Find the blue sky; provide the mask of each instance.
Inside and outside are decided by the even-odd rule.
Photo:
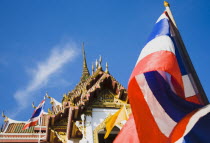
[[[60,101],[63,94],[72,90],[79,81],[82,73],[82,59],[81,48],[82,42],[85,42],[85,48],[89,70],[91,70],[91,65],[101,55],[103,60],[102,65],[105,69],[105,62],[108,62],[110,72],[123,86],[127,88],[127,82],[141,50],[144,46],[148,36],[155,22],[164,10],[163,1],[159,0],[135,0],[131,1],[121,0],[83,0],[79,1],[71,0],[64,0],[60,1],[52,0],[38,1],[26,0],[2,0],[0,3],[0,95],[0,113],[4,110],[6,115],[13,119],[25,121],[29,119],[33,111],[31,104],[34,101],[37,106],[42,99],[46,92],[51,96]],[[202,84],[207,95],[210,99],[210,76],[208,76],[210,72],[209,64],[210,58],[209,37],[210,29],[210,2],[206,1],[189,0],[181,1],[170,0],[171,9],[189,54]],[[45,110],[50,106],[48,101]],[[4,120],[0,116],[0,123]]]

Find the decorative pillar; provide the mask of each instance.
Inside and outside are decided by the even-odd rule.
[[[88,143],[94,143],[93,140],[93,131],[91,123],[92,123],[92,117],[90,116],[86,116],[86,120],[85,124],[86,130],[86,138],[88,141]]]
[[[90,122],[88,120],[90,119],[88,115],[87,117],[87,119],[83,113],[81,116],[82,122],[81,124],[79,121],[76,121],[75,125],[76,125],[81,132],[82,132],[83,136],[79,143],[91,143],[91,141],[89,141],[90,136],[89,138],[89,133],[88,134],[88,140],[87,137],[87,130],[89,132],[89,130]],[[91,131],[92,133],[92,128]]]

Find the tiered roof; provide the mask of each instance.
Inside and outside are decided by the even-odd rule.
[[[18,123],[10,123],[5,133],[35,133],[34,128],[34,127],[29,128],[25,130],[22,130],[25,124],[26,123],[20,123],[22,122]]]
[[[33,143],[38,142],[39,136],[39,134],[40,126],[37,126],[31,127],[25,130],[21,130],[23,129],[23,127],[27,121],[21,121],[13,120],[3,114],[2,115],[5,119],[4,121],[5,123],[0,133],[0,142],[35,142]],[[46,117],[48,116],[44,115],[43,114],[42,119],[43,123],[41,127],[41,131],[40,135],[42,139],[41,143],[46,141]]]
[[[95,69],[92,65],[92,75],[90,75],[86,62],[86,58],[83,44],[83,69],[82,76],[80,82],[76,85],[74,89],[66,94],[63,95],[62,104],[63,105],[53,106],[52,110],[49,109],[48,112],[50,117],[49,122],[49,128],[47,138],[48,142],[52,136],[56,135],[58,139],[61,138],[61,134],[69,139],[72,138],[77,138],[81,136],[81,132],[77,130],[74,124],[77,120],[81,120],[80,116],[83,112],[87,115],[92,113],[92,108],[121,108],[125,103],[127,107],[129,107],[126,89],[110,74],[108,69],[108,65],[106,62],[106,67],[105,72],[101,66],[102,58],[96,61]]]

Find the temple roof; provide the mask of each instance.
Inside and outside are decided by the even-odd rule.
[[[34,126],[27,128],[29,129],[22,130],[24,126],[27,121],[21,121],[13,120],[6,116],[5,116],[3,112],[2,115],[5,119],[4,120],[4,125],[2,129],[1,128],[0,137],[0,142],[38,142],[40,136],[43,143],[46,139],[46,128],[47,118],[46,114],[43,114],[41,118],[42,120],[42,125],[40,126]],[[40,132],[41,129],[41,134]]]
[[[3,117],[5,118],[3,127],[1,131],[1,132],[6,133],[37,133],[37,131],[35,131],[36,126],[32,127],[27,128],[29,129],[23,130],[22,130],[26,122],[27,124],[27,121],[19,121],[11,119],[3,114],[4,115]],[[41,119],[42,119],[42,128],[46,128],[46,122],[47,116],[48,115],[44,114]]]
[[[95,68],[94,70],[94,65],[92,65],[92,75],[89,74],[89,71],[87,67],[86,57],[84,47],[84,42],[82,46],[83,62],[83,67],[81,80],[79,82],[72,91],[68,92],[68,93],[63,95],[62,104],[63,105],[63,103],[69,103],[70,101],[70,105],[77,106],[83,105],[85,104],[84,102],[89,100],[89,98],[97,89],[101,88],[101,84],[102,86],[102,88],[109,88],[109,90],[113,90],[111,92],[116,95],[115,98],[122,98],[119,100],[122,100],[126,102],[128,102],[127,93],[126,89],[110,74],[108,69],[108,65],[106,62],[106,67],[105,72],[102,68],[102,59],[101,55],[100,57],[97,61],[96,59]],[[57,108],[55,112],[55,108],[53,104],[54,111],[48,110],[48,113],[53,113],[53,112],[57,114],[58,112]],[[126,96],[127,97],[121,97],[122,94]],[[109,84],[105,83],[103,82],[109,82]],[[105,86],[102,84],[106,84]],[[64,107],[65,105],[64,106],[61,107]]]
[[[101,88],[101,85],[104,81],[105,80],[109,79],[111,83],[110,84],[112,85],[106,85],[109,86],[115,90],[115,87],[117,91],[112,91],[117,93],[114,94],[119,94],[120,90],[124,90],[126,93],[126,90],[111,74],[107,72],[104,72],[100,66],[91,76],[90,76],[84,81],[79,82],[73,90],[63,97],[63,102],[65,101],[69,101],[74,105],[78,106],[79,104],[83,104],[84,99],[88,99],[91,93],[93,93],[96,89]]]
[[[26,123],[10,123],[8,126],[6,131],[4,132],[7,133],[35,133],[34,128],[35,127],[31,127],[25,130],[22,130],[25,124]]]
[[[95,69],[94,70],[94,65],[92,65],[92,75],[90,75],[87,66],[85,53],[84,48],[84,42],[82,48],[83,56],[83,67],[81,80],[79,82],[74,88],[74,89],[66,94],[63,95],[62,104],[55,100],[54,98],[50,97],[52,106],[52,110],[48,108],[48,113],[54,117],[54,115],[59,116],[60,116],[60,113],[64,113],[66,109],[67,108],[71,106],[75,107],[76,108],[83,106],[89,105],[93,100],[97,100],[99,98],[95,96],[97,96],[106,97],[104,96],[109,96],[113,98],[113,103],[119,104],[118,108],[124,104],[128,104],[127,92],[125,88],[111,75],[108,69],[108,65],[106,62],[106,65],[105,72],[102,67],[102,58],[101,55],[98,61],[97,59],[95,65]],[[106,105],[102,106],[105,107]]]
[[[48,109],[49,121],[48,127],[47,141],[54,140],[52,138],[56,133],[57,139],[62,140],[61,135],[68,139],[71,138],[81,138],[81,132],[76,128],[75,122],[81,120],[81,114],[90,115],[90,117],[94,108],[111,108],[118,109],[125,105],[127,109],[130,108],[126,90],[110,73],[108,69],[108,64],[106,64],[105,72],[102,67],[102,56],[97,61],[96,59],[95,68],[92,64],[92,73],[90,76],[87,66],[85,53],[84,48],[84,43],[82,48],[83,54],[83,65],[82,76],[78,84],[69,92],[63,95],[62,103],[60,103],[52,97],[47,97],[51,99],[52,109]]]

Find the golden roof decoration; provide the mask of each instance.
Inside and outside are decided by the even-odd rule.
[[[92,76],[94,73],[94,64],[92,62]]]
[[[86,57],[84,47],[84,43],[83,41],[82,47],[83,61],[83,69],[82,74],[81,81],[85,81],[90,75],[89,72],[86,61]]]
[[[35,110],[36,109],[36,105],[35,107],[34,102],[32,102],[32,106]]]
[[[108,63],[106,61],[106,68],[105,73],[109,73],[108,68]]]

